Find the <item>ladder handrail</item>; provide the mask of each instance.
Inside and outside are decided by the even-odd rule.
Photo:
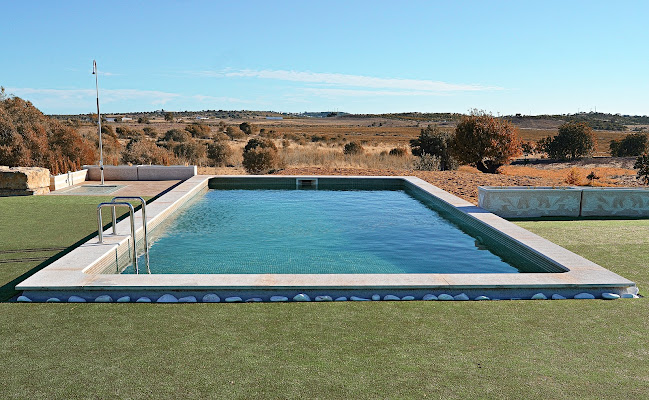
[[[133,205],[127,202],[102,202],[97,207],[98,235],[99,243],[103,243],[103,225],[101,211],[102,207],[112,207],[113,209],[117,206],[124,206],[129,208],[131,231],[131,236],[133,244],[133,263],[136,274],[139,274],[139,271],[137,263],[137,250],[135,230],[134,217],[134,209]],[[113,220],[113,231],[116,232],[115,225],[115,220]]]
[[[149,262],[148,237],[147,227],[146,208],[146,201],[142,197],[138,196],[116,196],[110,201],[113,202],[117,200],[138,200],[141,204],[143,226],[144,240],[145,258],[147,273],[151,274]],[[115,207],[112,208],[113,228],[113,233],[116,234],[115,222],[116,220],[116,214]]]

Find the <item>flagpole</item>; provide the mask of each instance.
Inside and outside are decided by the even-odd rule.
[[[101,125],[101,121],[99,105],[98,82],[98,74],[97,65],[95,60],[93,60],[93,73],[96,78],[96,89],[97,97],[96,97],[98,121],[99,148],[100,154],[100,159],[99,163],[101,179],[101,185],[104,185],[104,179],[103,156],[102,140]]]

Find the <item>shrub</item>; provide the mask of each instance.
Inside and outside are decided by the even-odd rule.
[[[206,147],[203,143],[193,139],[178,144],[173,147],[173,151],[176,156],[180,159],[190,164],[200,165],[206,156]]]
[[[566,183],[570,185],[581,185],[582,179],[582,177],[577,168],[571,168],[566,177],[565,182]]]
[[[165,121],[169,122],[173,122],[174,118],[174,114],[171,112],[166,112],[164,115],[164,117]]]
[[[143,123],[148,124],[150,123],[150,119],[146,116],[143,116],[138,118],[137,122],[141,124]]]
[[[344,145],[343,153],[347,155],[351,155],[362,154],[364,150],[362,146],[359,142],[353,141],[348,143]]]
[[[471,115],[462,117],[455,130],[455,135],[450,144],[452,155],[461,163],[473,165],[482,172],[491,173],[496,173],[499,167],[508,163],[521,153],[520,142],[517,129],[510,122],[495,118],[487,113],[479,111],[473,111]]]
[[[18,97],[5,95],[4,89],[0,87],[0,165],[15,166],[35,166],[48,168],[52,174],[62,173],[79,169],[81,165],[94,163],[98,158],[98,153],[92,142],[84,137],[76,130],[44,115],[29,102]]]
[[[391,156],[401,157],[405,157],[408,153],[408,151],[406,148],[398,147],[390,150],[388,153]]]
[[[222,141],[216,141],[207,145],[207,157],[210,162],[212,166],[220,167],[228,165],[230,160],[233,155],[233,151],[231,147],[226,143]]]
[[[233,140],[245,137],[246,136],[242,131],[231,126],[228,126],[225,131],[225,133],[229,138]]]
[[[144,134],[149,137],[153,138],[157,138],[158,134],[158,133],[154,128],[148,127],[144,127],[143,130]]]
[[[192,137],[190,133],[186,131],[177,129],[171,129],[166,132],[162,140],[169,142],[178,142],[180,143],[188,141],[192,139]]]
[[[639,156],[645,152],[647,148],[648,138],[647,134],[643,133],[634,133],[626,135],[623,139],[618,141],[613,139],[610,143],[610,153],[612,157]]]
[[[254,125],[247,122],[244,122],[239,125],[240,130],[247,135],[249,135],[253,134],[257,131],[257,127]]]
[[[450,148],[453,138],[453,133],[442,131],[436,126],[429,125],[427,128],[422,129],[419,137],[410,141],[413,155],[420,157],[425,154],[432,155],[439,158],[441,170],[448,170],[457,169],[457,161],[452,157]]]
[[[439,156],[432,155],[424,153],[415,160],[412,167],[416,170],[427,171],[436,171],[440,170],[441,166],[441,160]]]
[[[637,158],[634,165],[634,169],[638,169],[637,176],[645,185],[649,184],[649,154],[645,153]]]
[[[279,157],[277,148],[272,140],[263,138],[253,138],[248,141],[243,151],[243,165],[247,172],[254,174],[265,173],[276,168],[279,164]]]
[[[142,140],[131,140],[122,154],[122,160],[124,163],[137,164],[169,165],[176,160],[173,154],[164,148],[157,146],[154,142],[144,139]]]
[[[211,138],[211,130],[209,126],[195,122],[185,127],[185,130],[190,133],[192,137],[197,138]]]
[[[592,130],[586,123],[580,122],[569,122],[560,126],[558,135],[552,137],[548,137],[539,141],[539,147],[548,154],[549,158],[560,160],[576,160],[586,156],[592,155],[596,145],[596,139]]]

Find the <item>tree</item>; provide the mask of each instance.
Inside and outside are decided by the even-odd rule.
[[[521,153],[519,136],[516,127],[510,122],[495,118],[491,115],[481,111],[473,111],[470,115],[462,117],[455,130],[455,135],[451,143],[451,153],[460,163],[472,165],[482,172],[489,173],[496,173],[499,167],[508,163]]]
[[[213,166],[219,167],[226,166],[233,155],[233,151],[231,147],[225,142],[217,140],[209,144],[207,151],[207,156]]]
[[[435,125],[428,125],[428,127],[422,129],[418,138],[410,140],[410,145],[412,150],[412,154],[416,156],[421,157],[426,154],[439,157],[439,170],[450,170],[457,169],[457,161],[452,157],[450,148],[453,138],[453,134],[449,132],[443,131]]]
[[[165,121],[169,122],[173,122],[174,118],[174,114],[171,112],[166,112],[164,116]]]
[[[245,134],[240,130],[239,130],[232,126],[228,126],[225,130],[225,134],[232,140],[241,138],[245,137]]]
[[[622,140],[611,140],[609,148],[611,156],[615,157],[638,156],[644,153],[647,149],[648,137],[646,133],[633,133],[626,135]]]
[[[592,155],[596,145],[596,139],[592,129],[585,122],[568,122],[559,127],[558,135],[552,137],[548,137],[539,141],[539,145],[542,150],[547,153],[550,158],[560,160],[576,160],[586,156]]]
[[[248,141],[243,151],[243,161],[242,163],[247,172],[255,174],[266,172],[276,168],[279,164],[279,157],[277,148],[272,140],[263,138],[253,138]]]

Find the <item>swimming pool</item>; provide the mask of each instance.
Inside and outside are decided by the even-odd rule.
[[[193,204],[180,212],[169,226],[160,229],[150,250],[152,273],[169,274],[329,274],[482,273],[546,272],[503,245],[491,248],[480,239],[462,231],[462,226],[444,218],[430,201],[427,205],[411,196],[404,190],[343,190],[211,189]],[[135,273],[131,265],[123,273]],[[143,258],[138,265],[145,265]]]
[[[301,294],[334,298],[431,298],[443,294],[464,298],[490,297],[496,299],[529,298],[540,293],[570,297],[583,292],[599,298],[604,293],[638,293],[634,283],[488,212],[414,177],[356,177],[194,176],[148,206],[147,218],[151,231],[163,232],[151,248],[151,275],[122,273],[129,250],[129,221],[117,224],[118,236],[105,232],[106,242],[101,244],[93,239],[18,285],[30,299],[67,298],[72,295],[91,301],[102,296],[133,300],[144,296],[154,301],[167,294],[179,298],[199,300],[208,294],[223,298],[268,300],[274,297],[291,298]],[[314,230],[328,231],[329,238],[312,237]],[[262,226],[266,231],[253,231]],[[359,231],[359,227],[372,229]]]

